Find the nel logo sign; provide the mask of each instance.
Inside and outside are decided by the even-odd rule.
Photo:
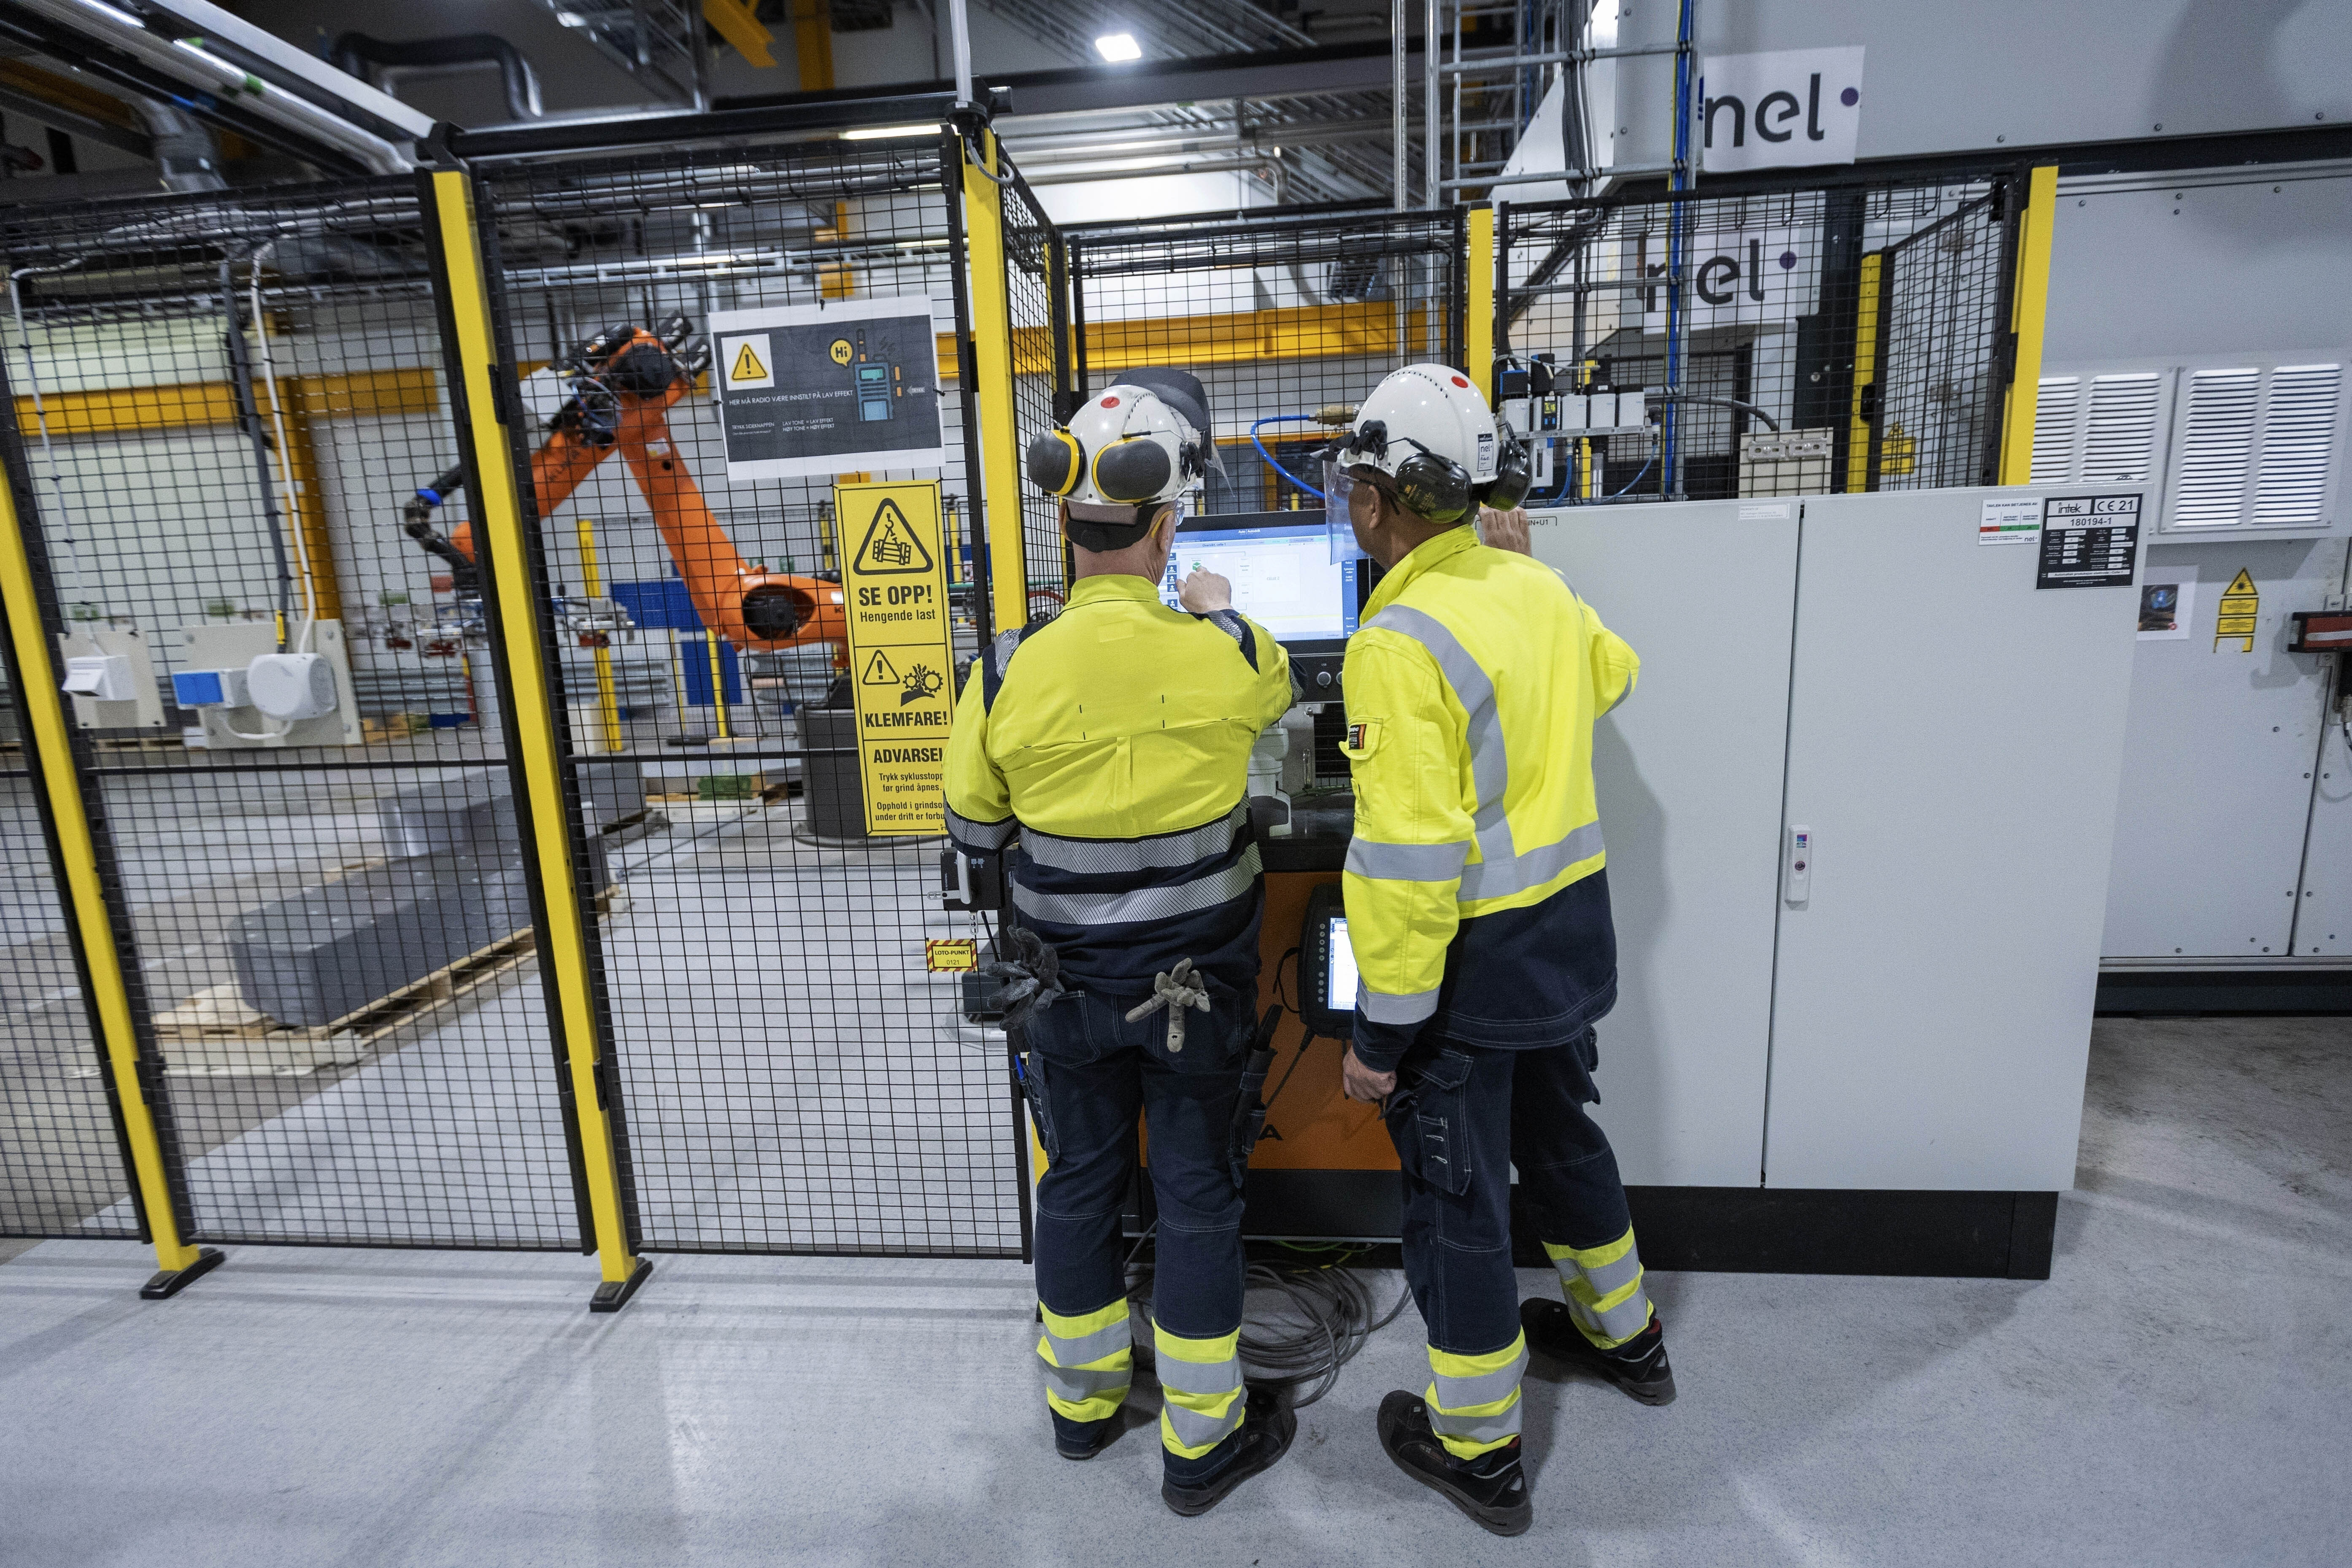
[[[1854,163],[1863,91],[1864,47],[1779,51],[1705,58],[1701,76],[1701,167],[1715,172]]]

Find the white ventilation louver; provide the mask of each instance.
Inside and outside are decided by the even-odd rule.
[[[2200,369],[2189,372],[2178,433],[2178,452],[2168,525],[2170,529],[2317,528],[2328,525],[2343,410],[2341,363],[2326,363]]]
[[[2158,468],[2166,395],[2171,383],[2169,371],[2052,376],[2040,381],[2034,426],[2032,478],[2038,484],[2105,481],[2149,482]]]
[[[2255,447],[2261,372],[2249,368],[2191,371],[2184,401],[2178,474],[2168,520],[2173,528],[2233,526],[2241,522]]]
[[[2147,481],[2153,477],[2163,378],[2156,373],[2099,375],[2093,380],[2084,446],[2077,478],[2092,480]]]
[[[2077,427],[2081,411],[2081,380],[2077,376],[2045,377],[2039,382],[2033,432],[2031,478],[2035,484],[2064,482],[2073,478],[2072,468],[2079,436]]]
[[[2252,522],[2256,527],[2310,527],[2325,522],[2325,508],[2337,424],[2342,366],[2335,364],[2282,366],[2273,372]]]

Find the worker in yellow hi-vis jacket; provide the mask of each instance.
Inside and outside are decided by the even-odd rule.
[[[1245,1268],[1239,1225],[1258,1086],[1247,1077],[1255,1034],[1263,876],[1244,796],[1253,743],[1295,700],[1286,654],[1266,630],[1232,609],[1230,582],[1210,572],[1187,577],[1176,608],[1161,601],[1181,500],[1215,459],[1206,396],[1198,380],[1177,370],[1129,370],[1030,448],[1028,477],[1058,500],[1077,569],[1066,606],[1056,618],[1003,632],[973,663],[951,729],[945,779],[948,834],[967,856],[1006,855],[1012,910],[1005,937],[1028,955],[1024,981],[1068,986],[1013,1026],[1025,1044],[1024,1083],[1048,1166],[1038,1185],[1034,1256],[1044,1331],[1037,1347],[1059,1453],[1088,1459],[1118,1434],[1133,1361],[1120,1214],[1134,1163],[1139,1110],[1147,1123],[1158,1215],[1152,1332],[1162,1399],[1163,1499],[1179,1514],[1198,1515],[1282,1457],[1297,1418],[1271,1388],[1245,1387],[1237,1350]]]
[[[1344,878],[1348,929],[1361,982],[1344,1082],[1355,1099],[1381,1100],[1404,1174],[1403,1243],[1408,1278],[1427,1325],[1431,1380],[1423,1394],[1391,1393],[1378,1415],[1382,1444],[1400,1466],[1499,1534],[1525,1531],[1533,1517],[1520,1463],[1520,1380],[1529,1349],[1603,1375],[1641,1401],[1663,1405],[1674,1394],[1661,1329],[1645,1294],[1625,1195],[1608,1141],[1581,1108],[1597,1100],[1595,1022],[1615,1001],[1615,949],[1591,758],[1594,720],[1633,691],[1639,661],[1557,572],[1525,554],[1526,458],[1465,375],[1443,365],[1417,364],[1391,374],[1361,406],[1339,456],[1341,495],[1360,544],[1386,569],[1348,647],[1343,680],[1357,814]],[[1509,1184],[1515,1163],[1565,1297],[1518,1303],[1510,1248]],[[1514,550],[1482,544],[1473,524],[1483,504]]]

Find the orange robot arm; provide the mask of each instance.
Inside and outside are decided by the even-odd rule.
[[[813,577],[754,569],[745,561],[708,505],[677,450],[667,426],[667,410],[688,390],[688,378],[679,374],[651,396],[621,391],[615,439],[601,445],[583,439],[575,428],[559,427],[530,459],[536,509],[543,521],[565,502],[604,458],[617,448],[653,511],[657,526],[702,623],[741,648],[767,650],[846,639],[842,586]],[[608,363],[642,346],[649,346],[667,363],[667,349],[656,335],[639,329],[604,356]],[[474,556],[468,523],[453,528],[449,542],[469,560]]]

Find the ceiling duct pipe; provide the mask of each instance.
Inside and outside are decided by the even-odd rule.
[[[141,19],[103,0],[12,0],[18,9],[131,59],[154,75],[236,105],[316,145],[330,148],[372,173],[384,174],[408,172],[415,161],[389,142],[205,50],[199,37],[173,38],[149,29]]]
[[[217,143],[209,127],[178,107],[146,98],[131,98],[126,104],[144,124],[151,137],[152,155],[161,171],[163,187],[173,192],[190,193],[225,189],[226,183],[219,170]]]
[[[508,40],[491,34],[473,34],[401,41],[381,39],[354,30],[338,36],[330,51],[332,65],[371,85],[391,86],[396,77],[494,64],[499,72],[509,119],[516,121],[541,119],[544,113],[538,78],[528,58]]]

